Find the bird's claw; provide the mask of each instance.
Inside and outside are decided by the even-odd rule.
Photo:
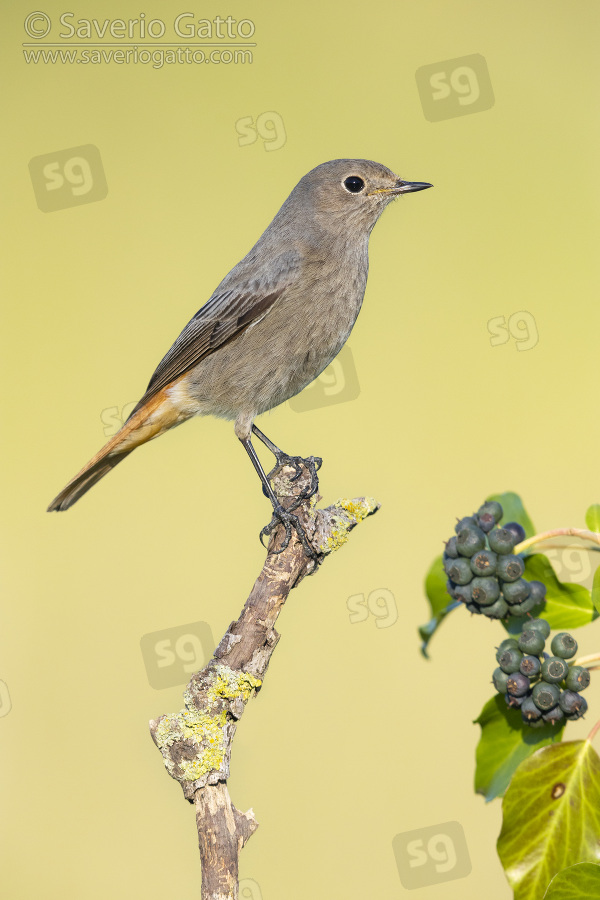
[[[288,509],[291,510],[296,509],[302,502],[315,494],[318,489],[318,481],[317,472],[320,468],[322,464],[322,458],[312,456],[305,458],[298,456],[290,456],[284,453],[277,455],[277,468],[286,465],[295,468],[295,473],[289,480],[292,482],[296,481],[302,474],[302,468],[305,467],[311,476],[310,485],[301,492]]]
[[[270,536],[275,529],[282,523],[285,529],[285,537],[280,548],[271,552],[278,554],[284,551],[289,545],[291,539],[293,526],[307,556],[317,562],[319,557],[309,542],[303,527],[300,522],[298,517],[291,512],[291,508],[295,508],[295,506],[285,509],[283,506],[279,505],[273,509],[273,517],[270,523],[261,530],[259,537],[262,545],[266,548],[263,541],[263,535]]]

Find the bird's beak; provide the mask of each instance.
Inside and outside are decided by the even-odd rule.
[[[420,191],[432,187],[433,185],[429,183],[419,182],[411,182],[398,179],[395,188],[391,189],[391,193],[398,194]]]

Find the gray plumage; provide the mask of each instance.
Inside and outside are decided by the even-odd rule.
[[[235,432],[239,439],[248,443],[255,417],[294,396],[319,375],[337,355],[350,334],[361,307],[368,275],[368,240],[373,227],[386,206],[399,195],[431,186],[423,183],[403,182],[384,166],[371,161],[343,159],[323,163],[303,177],[252,249],[226,276],[203,307],[192,318],[155,370],[147,389],[123,428],[55,499],[48,509],[66,509],[136,446],[194,415],[210,414],[235,421]]]

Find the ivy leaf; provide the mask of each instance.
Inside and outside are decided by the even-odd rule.
[[[580,863],[562,870],[553,878],[544,896],[544,900],[590,900],[595,897],[600,897],[600,866],[593,863]]]
[[[559,581],[547,557],[542,554],[533,554],[525,559],[525,570],[524,577],[528,580],[536,580],[541,581],[547,586],[546,603],[541,614],[549,623],[552,629],[568,629],[580,627],[587,624],[599,616],[595,610],[589,590],[583,586],[578,584]]]
[[[527,758],[543,745],[562,740],[563,726],[554,726],[548,725],[534,729],[522,722],[520,710],[507,708],[503,695],[496,694],[484,706],[479,716],[475,721],[481,726],[481,735],[476,752],[475,791],[483,795],[487,802],[504,794],[517,767]]]
[[[554,876],[569,866],[584,862],[600,863],[600,758],[588,740],[559,743],[543,747],[522,763],[514,774],[503,802],[503,823],[497,846],[499,856],[516,900],[540,900]]]
[[[585,518],[587,528],[591,531],[596,532],[600,532],[600,504],[594,504],[588,508]]]
[[[446,587],[447,577],[443,567],[442,556],[438,556],[433,562],[427,574],[425,581],[425,591],[430,604],[433,617],[429,622],[419,628],[419,634],[422,640],[421,651],[424,657],[428,659],[428,644],[441,622],[449,612],[462,605],[460,601],[453,601],[447,592]]]
[[[591,597],[591,599],[597,613],[600,613],[600,567],[598,567],[595,572],[593,582]]]
[[[533,525],[519,495],[513,492],[506,492],[501,494],[495,494],[491,495],[486,499],[496,501],[501,504],[504,514],[500,524],[508,522],[518,522],[524,529],[527,537],[531,537],[536,533]]]

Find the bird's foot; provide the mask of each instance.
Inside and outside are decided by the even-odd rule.
[[[282,524],[285,529],[285,537],[280,548],[271,552],[278,554],[284,551],[290,543],[293,527],[303,548],[308,557],[318,563],[318,556],[309,541],[305,531],[297,515],[290,511],[295,509],[299,502],[295,502],[287,509],[280,504],[274,507],[273,512],[273,517],[270,523],[261,530],[260,535],[261,544],[265,546],[263,540],[264,535],[270,536],[274,530]]]
[[[296,509],[300,503],[314,495],[318,489],[318,478],[317,473],[322,464],[322,458],[312,456],[305,458],[298,456],[291,456],[281,451],[276,455],[277,465],[268,476],[270,481],[271,476],[281,467],[285,466],[289,466],[295,470],[295,474],[289,478],[290,482],[295,482],[302,474],[302,469],[305,468],[308,472],[310,476],[310,482],[308,486],[303,489],[288,508],[288,511]],[[266,492],[263,487],[263,492],[267,496]]]

